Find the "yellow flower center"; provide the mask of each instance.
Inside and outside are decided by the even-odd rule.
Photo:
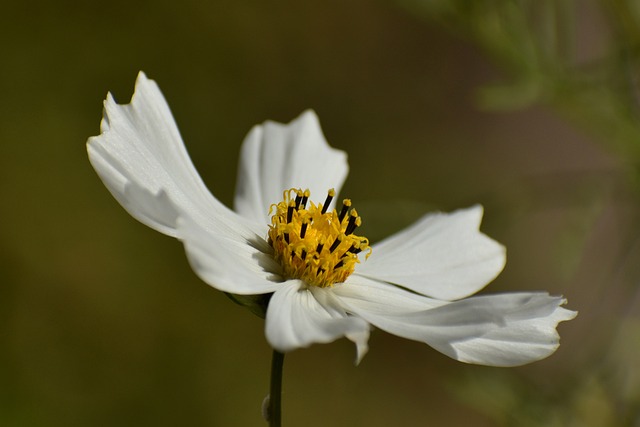
[[[360,252],[368,250],[367,258],[371,252],[368,240],[364,237],[353,234],[362,221],[355,209],[351,209],[351,200],[345,199],[339,213],[335,208],[329,213],[327,208],[335,196],[335,190],[329,190],[324,204],[316,204],[308,200],[310,195],[309,190],[289,189],[284,192],[282,201],[270,207],[270,214],[275,210],[269,227],[268,240],[275,252],[275,259],[283,266],[286,277],[300,279],[313,286],[326,287],[342,282],[353,272]]]

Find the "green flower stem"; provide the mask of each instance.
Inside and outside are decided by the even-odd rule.
[[[284,354],[274,350],[272,358],[271,373],[270,395],[269,402],[269,427],[281,427],[281,401],[282,379],[283,366],[284,358]]]

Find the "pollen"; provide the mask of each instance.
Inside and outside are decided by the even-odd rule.
[[[336,209],[329,211],[328,208],[336,194],[334,189],[329,190],[324,203],[315,203],[309,200],[310,191],[292,188],[284,192],[282,201],[270,207],[271,221],[268,234],[268,242],[273,247],[276,260],[282,265],[286,277],[300,279],[311,285],[321,287],[329,287],[336,283],[344,282],[359,262],[358,254],[367,250],[367,259],[371,252],[368,239],[353,233],[362,224],[362,220],[355,209],[351,208],[351,202],[348,198],[343,201],[340,211]]]

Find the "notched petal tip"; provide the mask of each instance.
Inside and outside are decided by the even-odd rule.
[[[557,327],[560,322],[571,320],[577,316],[577,312],[561,307],[568,301],[560,296],[551,296],[546,293],[532,294],[531,299],[519,305],[514,299],[516,306],[510,308],[504,315],[506,323],[496,328],[491,328],[478,335],[452,341],[439,350],[460,361],[467,363],[507,367],[518,366],[538,361],[547,358],[557,350],[560,344],[560,337],[557,331]],[[495,296],[477,297],[478,298],[511,298],[509,294],[500,294]],[[444,351],[448,348],[451,352]]]
[[[568,304],[568,300],[562,296],[558,296],[558,301],[559,299],[558,306],[556,311],[556,315],[559,322],[568,321],[576,318],[579,312],[576,310],[572,310],[562,307],[567,304]]]
[[[336,295],[349,312],[361,317],[376,327],[395,335],[425,343],[452,358],[467,363],[495,366],[517,366],[545,358],[554,352],[559,344],[559,336],[556,329],[558,323],[575,318],[576,312],[561,307],[566,301],[563,297],[551,296],[545,292],[527,292],[484,295],[453,302],[447,302],[418,295],[388,284],[356,276],[346,285],[335,290]]]
[[[111,91],[108,92],[103,102],[103,108],[102,119],[100,125],[100,135],[90,137],[87,142],[87,145],[98,143],[97,141],[101,135],[109,132],[111,127],[111,116],[117,116],[118,112],[118,109],[132,107],[136,99],[140,96],[139,94],[143,87],[152,84],[159,93],[159,88],[155,82],[147,77],[143,71],[139,71],[136,80],[133,93],[128,103],[119,104]]]
[[[94,168],[110,191],[129,213],[140,221],[162,233],[176,237],[176,214],[187,214],[209,229],[216,229],[222,234],[247,236],[266,227],[261,224],[250,223],[224,206],[211,194],[198,174],[188,154],[168,105],[157,84],[140,71],[136,82],[134,92],[128,104],[118,104],[110,92],[105,99],[100,135],[89,138],[87,145],[89,158]],[[137,191],[142,197],[128,197],[127,191]]]
[[[104,132],[109,130],[109,111],[113,109],[113,108],[124,107],[134,103],[136,98],[140,96],[140,91],[144,90],[148,86],[152,85],[154,89],[159,90],[157,83],[153,80],[148,78],[143,71],[139,71],[134,86],[134,90],[130,100],[126,103],[119,104],[116,100],[112,92],[108,91],[103,104],[103,118],[101,124],[101,131]]]

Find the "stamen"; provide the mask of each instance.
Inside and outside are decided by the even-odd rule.
[[[342,239],[341,236],[338,236],[335,240],[331,246],[329,250],[330,253],[333,253],[336,248],[342,243]]]
[[[347,212],[351,205],[351,200],[349,199],[344,199],[343,201],[343,205],[341,209],[341,211],[338,217],[340,223],[342,223],[343,220]]]
[[[357,212],[354,208],[350,213],[350,216],[348,224],[345,230],[345,235],[349,235],[353,233],[353,232],[361,223],[360,217],[358,216]]]
[[[331,202],[335,196],[335,189],[330,189],[323,205],[322,206],[321,214],[325,214]]]
[[[300,208],[304,209],[306,206],[306,204],[310,195],[310,191],[308,189],[304,191],[302,199],[300,204]]]
[[[343,260],[340,260],[334,267],[334,269],[337,269],[343,266],[344,264]]]
[[[297,194],[295,200],[295,208],[298,209],[300,208],[300,204],[302,200],[303,194],[302,190],[297,190],[296,193]]]
[[[305,218],[303,223],[302,224],[300,234],[300,238],[302,239],[304,238],[309,224],[309,220]]]
[[[287,223],[291,223],[293,215],[293,212],[295,208],[295,203],[294,201],[290,201],[287,208]]]

